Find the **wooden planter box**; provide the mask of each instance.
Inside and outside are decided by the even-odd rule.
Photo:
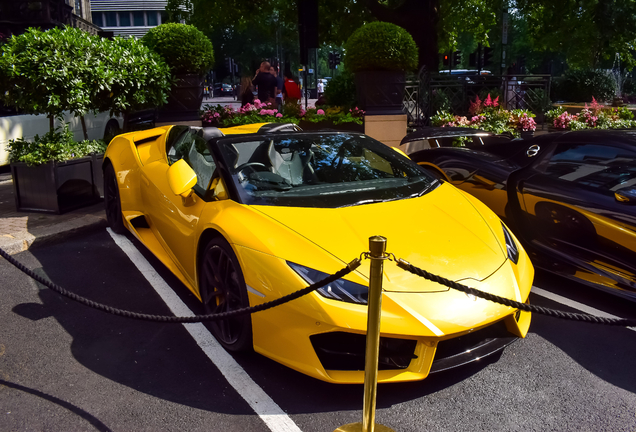
[[[364,123],[360,125],[353,123],[341,123],[336,125],[331,121],[323,121],[315,123],[303,120],[300,120],[298,126],[305,131],[312,131],[329,130],[347,132],[355,132],[364,133]]]
[[[20,162],[11,164],[12,173],[17,210],[52,213],[60,214],[74,209],[96,203],[103,197],[103,176],[101,166],[103,159],[103,153],[63,162],[51,162],[37,166],[30,166]]]

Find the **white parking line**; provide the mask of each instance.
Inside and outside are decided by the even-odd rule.
[[[235,360],[222,348],[201,322],[192,324],[183,324],[185,328],[204,352],[221,372],[229,383],[246,401],[250,406],[273,432],[302,432],[291,419],[249,376]],[[175,316],[193,316],[194,314],[181,300],[130,241],[124,236],[116,234],[109,228],[106,229],[116,243],[129,258],[160,296]]]
[[[537,287],[533,286],[530,292],[578,310],[588,314],[608,318],[622,318],[586,305],[567,298],[553,293]],[[636,331],[636,327],[627,327],[629,330]]]

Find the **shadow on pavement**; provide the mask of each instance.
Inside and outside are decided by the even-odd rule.
[[[112,432],[109,428],[98,419],[80,408],[70,403],[58,398],[34,389],[0,379],[0,386],[5,386],[9,388],[24,392],[35,396],[58,405],[66,409],[84,419],[92,425],[97,430],[101,432]]]

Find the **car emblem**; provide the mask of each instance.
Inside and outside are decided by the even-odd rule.
[[[539,152],[540,148],[540,146],[535,144],[536,145],[531,145],[528,149],[526,153],[528,157],[532,157],[536,156]]]

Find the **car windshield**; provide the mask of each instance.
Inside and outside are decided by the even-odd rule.
[[[367,136],[341,133],[309,134],[273,134],[266,137],[246,137],[219,141],[219,149],[242,202],[246,204],[283,206],[332,208],[411,198],[420,196],[437,186],[439,182],[414,163],[389,147]]]

